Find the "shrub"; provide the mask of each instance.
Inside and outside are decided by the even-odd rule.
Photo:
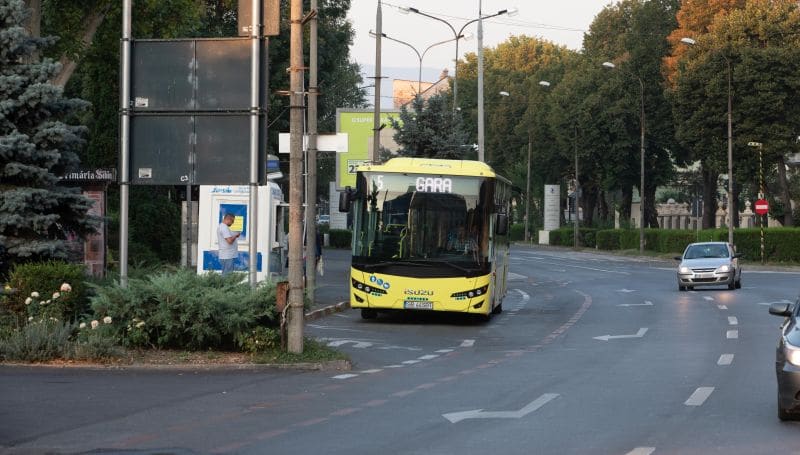
[[[0,356],[3,360],[32,362],[45,361],[67,356],[71,348],[70,338],[74,327],[71,323],[58,321],[46,320],[38,321],[27,324],[12,332],[5,338],[0,341]]]
[[[82,265],[70,264],[58,261],[21,264],[16,265],[11,273],[9,283],[18,292],[1,301],[8,312],[22,318],[26,315],[25,301],[34,291],[44,296],[50,295],[59,290],[65,282],[71,286],[71,292],[63,293],[58,303],[63,313],[48,315],[60,319],[73,321],[88,310],[88,301],[86,297],[85,270]]]
[[[350,248],[352,241],[352,235],[351,231],[338,229],[332,229],[329,231],[330,245],[333,248]]]
[[[237,343],[237,336],[251,330],[260,325],[274,325],[276,320],[275,305],[275,285],[263,282],[253,293],[248,284],[242,282],[242,274],[232,274],[224,277],[217,274],[196,275],[193,271],[183,269],[176,272],[162,272],[145,279],[129,280],[127,289],[115,285],[97,289],[97,295],[90,300],[96,316],[110,316],[120,323],[114,325],[116,339],[124,346],[156,346],[160,348],[203,349],[210,348],[233,348]]]
[[[596,239],[596,245],[598,249],[605,250],[617,250],[621,248],[620,243],[621,231],[616,229],[611,229],[607,230],[601,230],[597,232]]]
[[[524,241],[525,224],[521,223],[511,225],[509,233],[511,241]]]
[[[247,332],[243,332],[237,335],[237,344],[241,350],[252,354],[265,352],[274,349],[279,348],[281,343],[280,331],[278,328],[264,327],[257,327],[252,330]]]

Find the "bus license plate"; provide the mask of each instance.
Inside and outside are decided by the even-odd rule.
[[[433,302],[429,301],[404,301],[404,309],[429,310],[433,310]]]

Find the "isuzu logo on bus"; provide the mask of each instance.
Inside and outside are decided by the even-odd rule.
[[[419,177],[416,180],[416,190],[420,192],[439,193],[452,193],[452,180],[449,178]]]
[[[435,292],[428,290],[421,290],[409,289],[405,289],[404,293],[407,295],[424,296],[433,296]]]

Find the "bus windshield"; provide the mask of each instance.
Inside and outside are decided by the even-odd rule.
[[[488,266],[490,225],[489,220],[492,198],[492,180],[479,177],[372,172],[360,172],[358,178],[358,191],[361,196],[355,203],[353,266],[368,271],[424,276],[470,276],[485,273]]]

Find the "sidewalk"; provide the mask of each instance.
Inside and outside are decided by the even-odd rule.
[[[329,314],[349,308],[349,291],[351,251],[347,249],[336,249],[324,248],[322,255],[324,266],[324,276],[317,274],[316,279],[315,299],[312,305],[306,312],[305,321],[314,320]]]

